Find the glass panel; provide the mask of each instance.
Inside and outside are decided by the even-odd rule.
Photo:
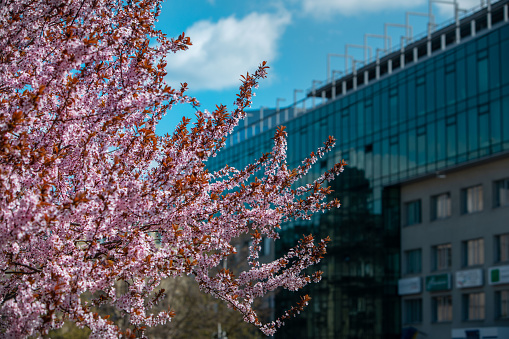
[[[388,117],[384,116],[381,117],[381,113],[385,113],[386,112],[381,112],[380,101],[380,94],[381,93],[377,92],[373,94],[373,101],[374,117],[373,122],[374,120],[374,130],[375,132],[380,130],[381,128],[381,119],[388,119],[386,118]]]
[[[495,182],[495,199],[494,206],[496,207],[505,206],[509,205],[509,179],[506,179]]]
[[[432,163],[436,161],[436,135],[435,133],[436,127],[435,123],[429,123],[427,127],[427,153],[428,163]]]
[[[500,76],[502,80],[502,84],[506,84],[509,83],[509,63],[507,62],[502,62],[501,65],[501,74]],[[508,40],[501,42],[500,55],[500,60],[509,60],[509,40]]]
[[[483,293],[473,293],[468,295],[468,320],[481,320],[485,318],[485,294]]]
[[[496,242],[497,250],[496,261],[498,262],[502,262],[509,261],[509,233],[507,234],[503,234],[496,237]]]
[[[350,107],[349,122],[349,126],[350,134],[349,141],[353,141],[353,140],[357,139],[358,136],[357,131],[358,133],[357,122],[358,124],[357,105],[355,104],[351,106]]]
[[[434,247],[434,265],[433,269],[438,270],[443,270],[448,269],[451,267],[452,259],[452,250],[451,252],[452,247],[451,244],[442,244],[444,245],[439,245]]]
[[[416,131],[417,130],[413,129],[409,131],[408,136],[408,165],[410,169],[414,168],[415,167],[417,162],[416,141]]]
[[[423,84],[417,86],[416,91],[416,103],[417,115],[422,115],[426,113],[426,102],[428,99],[426,95],[425,89],[426,89],[424,82]]]
[[[477,109],[470,109],[468,112],[468,150],[470,151],[474,151],[478,149],[478,123],[477,119],[478,115],[477,113]]]
[[[426,164],[426,145],[427,147],[426,140],[426,134],[424,133],[419,135],[418,135],[417,139],[418,153],[418,158],[417,160],[418,166],[422,166],[422,165]]]
[[[407,152],[408,145],[407,140],[407,133],[402,133],[400,136],[400,144],[399,161],[399,165],[400,171],[406,171],[408,167],[407,164],[408,161]]]
[[[402,80],[402,81],[399,86],[398,92],[398,96],[399,108],[398,106],[399,111],[400,121],[406,121],[407,119],[407,102],[406,98],[408,89],[407,88],[407,83]]]
[[[478,60],[478,68],[477,66],[478,74],[478,84],[479,94],[488,90],[488,59],[486,58],[482,58],[484,59]]]
[[[446,73],[445,77],[446,81],[446,103],[449,104],[453,104],[455,101],[456,97],[455,72],[454,71]]]
[[[417,200],[412,202],[406,203],[406,214],[407,220],[406,225],[410,225],[417,224],[421,223],[421,200]]]
[[[502,125],[503,137],[503,141],[509,141],[509,97],[504,97],[502,103]]]
[[[466,65],[466,61],[465,59],[461,59],[457,61],[456,82],[456,92],[457,96],[456,101],[460,101],[466,98],[466,82],[467,84],[466,77],[465,67]]]
[[[418,323],[422,321],[422,300],[420,299],[416,299],[412,300],[405,300],[404,302],[405,314],[405,322],[408,323]]]
[[[499,57],[500,53],[499,52],[500,48],[499,48],[498,42],[490,45],[489,50],[489,78],[490,88],[497,88],[500,84],[500,64]]]
[[[478,212],[483,210],[483,193],[482,186],[474,186],[476,187],[471,187],[463,191],[464,199],[463,205],[464,203],[464,213],[469,213]]]
[[[449,217],[451,214],[451,204],[450,195],[447,193],[433,197],[433,207],[435,211],[433,217],[435,219],[440,219]]]
[[[469,80],[467,83],[467,93],[468,97],[471,97],[477,95],[477,59],[475,54],[474,54],[467,56],[467,76]]]
[[[464,154],[467,152],[467,120],[466,116],[467,116],[465,112],[457,114],[457,120],[456,118],[457,124],[457,131],[458,149],[458,153],[459,155]]]
[[[398,123],[400,120],[399,121],[398,106],[398,95],[397,88],[395,88],[391,90],[389,98],[389,108],[390,118],[391,120],[390,125],[394,125]]]
[[[345,142],[349,142],[351,140],[350,135],[350,131],[351,129],[349,115],[343,115],[341,120],[342,120],[342,130],[341,139],[345,144]],[[344,110],[343,114],[346,112]]]
[[[491,126],[490,131],[491,145],[498,144],[501,140],[501,121],[500,102],[499,100],[495,100],[490,103]]]
[[[382,140],[382,176],[390,175],[389,174],[389,161],[390,157],[389,148],[389,140],[390,139],[386,138]]]
[[[442,160],[446,158],[446,137],[445,120],[442,119],[437,122],[437,160]]]
[[[433,69],[428,69],[426,75],[426,89],[427,97],[426,104],[428,113],[429,112],[434,111],[436,107],[435,103],[436,99],[435,84],[435,73]]]
[[[444,101],[445,97],[445,93],[444,82],[445,84],[444,75],[444,68],[440,68],[435,71],[436,77],[436,83],[435,81],[436,87],[436,107],[439,108],[443,107],[445,103]]]
[[[490,145],[490,135],[489,120],[490,114],[488,113],[484,113],[479,116],[479,144],[480,148],[489,147]]]
[[[365,114],[366,122],[366,134],[371,134],[373,131],[373,106],[372,104],[370,105],[365,107],[365,111],[366,115]]]
[[[408,119],[412,119],[416,116],[416,112],[415,91],[415,79],[412,75],[412,77],[409,77],[408,81],[407,90],[407,105],[408,103],[407,109]]]
[[[456,156],[456,124],[451,124],[447,126],[447,157],[451,158]]]
[[[382,116],[381,119],[382,124],[381,128],[384,129],[388,127],[389,125],[389,121],[391,116],[389,111],[388,108],[388,91],[387,89],[383,89],[381,93],[381,100],[380,100]]]
[[[452,297],[450,296],[441,296],[443,297],[438,297],[434,298],[434,304],[435,310],[434,321],[439,322],[445,322],[452,321]]]
[[[482,239],[476,239],[467,241],[466,246],[467,256],[466,265],[469,266],[480,265],[484,264],[484,239],[480,238]]]
[[[391,144],[390,147],[390,154],[391,158],[390,163],[390,171],[391,175],[397,174],[399,169],[399,163],[398,159],[399,155],[398,148],[398,143],[396,142],[395,144]]]
[[[422,269],[422,253],[421,249],[418,249],[414,250],[406,251],[406,263],[407,265],[406,270],[408,274],[420,273]]]
[[[508,318],[509,316],[509,290],[506,290],[498,292],[498,313],[498,317],[503,318]]]

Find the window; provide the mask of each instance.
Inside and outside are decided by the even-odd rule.
[[[485,294],[482,292],[478,293],[474,293],[468,294],[463,295],[463,304],[464,320],[483,320],[485,317]]]
[[[452,298],[449,294],[449,296],[444,296],[434,297],[432,300],[432,316],[433,322],[448,322],[452,321]]]
[[[483,193],[482,186],[481,185],[477,186],[471,187],[462,190],[462,212],[465,214],[471,213],[478,212],[483,210]]]
[[[499,180],[494,183],[494,207],[507,206],[509,205],[509,178],[507,179]]]
[[[406,224],[407,226],[421,223],[421,200],[417,200],[415,201],[409,202],[405,204],[406,216]]]
[[[495,236],[495,261],[498,262],[502,262],[509,261],[509,233],[505,234],[503,234]]]
[[[409,274],[421,273],[422,252],[421,249],[417,249],[413,250],[405,251],[406,263],[406,273]]]
[[[497,318],[509,318],[509,290],[504,290],[502,291],[498,291],[495,293],[496,315]]]
[[[464,255],[463,262],[464,266],[471,266],[480,265],[484,264],[484,239],[480,238],[478,239],[468,240],[463,243],[463,249]]]
[[[449,242],[448,244],[437,245],[432,248],[432,256],[433,254],[432,262],[433,264],[432,268],[435,270],[446,270],[451,268],[452,258],[452,246]]]
[[[449,193],[446,193],[431,197],[431,220],[443,219],[451,216],[451,201]]]
[[[409,299],[411,300],[406,300],[404,301],[405,323],[407,324],[416,323],[420,323],[422,320],[422,299]]]

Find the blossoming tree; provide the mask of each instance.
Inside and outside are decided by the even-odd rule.
[[[250,103],[252,90],[266,73],[267,66],[263,63],[255,73],[245,75],[232,111],[221,105],[211,115],[198,111],[195,125],[185,117],[172,134],[161,137],[155,134],[155,126],[175,103],[189,103],[197,107],[198,101],[185,95],[186,83],[178,89],[171,88],[164,82],[166,61],[172,53],[187,49],[191,39],[183,35],[171,40],[153,27],[160,9],[160,2],[153,0],[0,0],[0,329],[2,336],[17,337],[44,335],[68,321],[91,328],[93,338],[143,336],[144,328],[170,321],[174,313],[170,310],[152,314],[150,310],[165,294],[156,289],[162,279],[192,274],[203,291],[223,300],[268,335],[282,325],[283,320],[300,311],[308,301],[307,297],[270,324],[261,323],[252,307],[253,300],[279,288],[295,290],[320,279],[320,271],[308,276],[303,270],[318,262],[325,252],[327,239],[315,242],[312,236],[303,237],[290,252],[270,263],[259,264],[258,253],[262,236],[278,239],[277,227],[286,220],[307,219],[313,213],[339,206],[339,201],[324,201],[330,190],[322,185],[341,171],[343,164],[336,165],[311,184],[296,187],[296,181],[305,175],[313,163],[334,145],[332,138],[294,170],[286,166],[286,133],[282,127],[275,132],[273,150],[245,168],[237,169],[227,166],[213,174],[206,169],[206,160],[216,155]],[[248,270],[235,274],[222,268],[221,261],[236,251],[231,241],[245,233],[252,234]],[[93,305],[111,305],[128,316],[135,331],[123,331],[105,317],[93,312]],[[84,292],[104,292],[91,301],[80,298]],[[130,286],[123,293],[116,288],[118,280]],[[260,178],[254,178],[254,173],[263,173]]]

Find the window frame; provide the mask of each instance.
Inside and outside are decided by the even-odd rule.
[[[503,290],[495,291],[495,319],[509,319],[509,289],[507,289]]]
[[[509,206],[509,178],[505,178],[503,179],[497,180],[493,182],[493,207],[496,208]],[[502,184],[502,186],[506,186],[502,189],[507,192],[505,192],[505,197],[503,194],[498,194],[500,193],[499,188],[499,184]],[[502,200],[500,196],[504,196]]]
[[[409,226],[421,224],[422,222],[422,204],[421,199],[418,199],[406,202],[405,201],[404,207],[405,205],[405,226]],[[414,209],[413,213],[410,213],[411,209]],[[411,216],[414,216],[414,218],[410,219]],[[417,207],[417,209],[414,208]]]
[[[442,243],[444,244],[440,244],[432,246],[432,270],[435,271],[441,271],[450,270],[452,266],[452,244],[450,243]],[[443,255],[446,257],[444,261],[448,262],[447,263],[446,266],[439,265],[441,255],[442,251],[446,254]]]
[[[430,210],[431,221],[441,220],[449,218],[452,214],[452,210],[451,197],[450,192],[446,192],[444,193],[438,194],[431,197],[431,204],[430,202],[431,212]],[[443,197],[447,198],[445,202],[446,206],[442,207],[446,210],[444,215],[439,215],[439,211],[441,210],[440,205],[441,199]]]
[[[405,273],[408,274],[418,274],[422,273],[422,249],[420,248],[416,248],[418,249],[405,250],[404,255],[405,253]],[[418,253],[419,253],[418,257],[419,257],[418,263],[419,261],[419,263],[417,267],[413,267],[416,265],[413,265],[416,261],[412,255]]]
[[[471,267],[484,265],[485,261],[485,249],[484,238],[477,238],[466,240],[462,242],[462,251],[463,256],[462,260],[463,264],[463,267]],[[475,252],[473,253],[469,252],[472,248]],[[474,258],[472,262],[470,262],[470,258]],[[478,247],[482,247],[481,249]]]
[[[463,294],[463,321],[484,321],[486,318],[486,299],[485,292],[471,292],[473,293]],[[475,314],[478,314],[478,316],[474,317]],[[472,302],[475,301],[475,303]]]
[[[411,299],[403,299],[404,321],[405,324],[415,324],[422,323],[423,315],[423,307],[422,298],[415,298]]]
[[[501,234],[495,235],[495,239],[494,243],[495,243],[494,249],[495,251],[494,258],[494,262],[497,263],[509,262],[509,233],[505,233]]]
[[[432,323],[445,323],[452,322],[453,316],[452,295],[442,295],[440,296],[436,296],[432,297]],[[438,306],[445,306],[445,309],[440,310]],[[442,320],[440,315],[446,315]]]
[[[461,191],[461,206],[462,214],[471,214],[481,212],[484,210],[484,203],[483,184],[478,184],[480,185],[476,185],[464,188]],[[473,198],[469,198],[471,192]],[[469,207],[471,203],[473,206]]]

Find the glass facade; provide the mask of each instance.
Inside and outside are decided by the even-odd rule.
[[[288,162],[291,167],[298,167],[303,159],[322,144],[330,134],[337,139],[336,148],[313,167],[305,184],[342,159],[348,163],[344,173],[331,183],[334,195],[342,201],[342,208],[314,217],[310,222],[292,222],[281,226],[281,240],[276,245],[276,256],[294,246],[302,234],[312,233],[324,237],[329,235],[332,239],[327,256],[319,268],[325,272],[322,283],[311,285],[305,292],[313,298],[308,309],[281,329],[276,336],[282,338],[398,338],[402,326],[400,300],[397,294],[397,281],[401,273],[400,243],[401,207],[398,183],[425,175],[435,175],[438,171],[509,150],[509,41],[509,26],[504,22],[483,33],[431,55],[335,99],[286,122],[288,137]],[[216,169],[224,163],[241,168],[272,148],[273,128],[252,136],[221,151],[218,156],[210,161],[209,167]],[[276,316],[294,304],[300,295],[283,291],[276,296]],[[465,318],[480,317],[482,304],[469,295],[466,299],[471,310]],[[464,205],[472,208],[475,204],[467,199]],[[435,218],[447,216],[438,210]],[[417,320],[412,310],[411,322]]]

